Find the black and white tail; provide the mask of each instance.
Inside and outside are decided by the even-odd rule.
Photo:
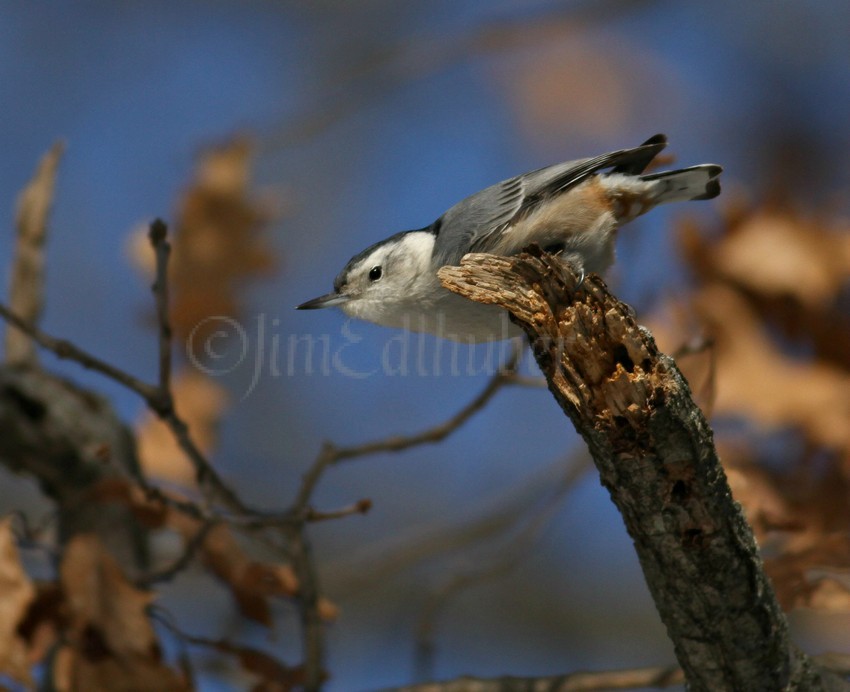
[[[652,189],[656,204],[682,201],[711,199],[720,195],[720,187],[719,176],[722,170],[720,166],[713,164],[703,164],[687,168],[639,176],[641,180],[658,184]]]

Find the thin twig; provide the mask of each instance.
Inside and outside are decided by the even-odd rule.
[[[459,525],[455,523],[441,523],[416,532],[409,530],[398,532],[373,546],[358,551],[357,559],[349,563],[333,563],[325,569],[334,576],[334,592],[338,599],[345,600],[366,589],[379,588],[395,575],[418,564],[450,554],[467,553],[488,542],[493,542],[513,531],[528,514],[528,508],[551,494],[553,488],[560,484],[564,475],[564,460],[558,460],[557,464],[550,464],[520,485],[512,488],[502,496],[490,501],[480,514]]]
[[[297,680],[300,676],[298,669],[288,666],[265,652],[255,648],[232,643],[224,639],[214,639],[186,633],[174,623],[171,614],[160,607],[153,606],[150,610],[150,617],[166,629],[182,644],[207,648],[215,651],[233,656],[238,660],[244,670],[259,675],[264,678],[266,682],[272,681],[276,684],[270,689],[292,689],[292,680]],[[263,689],[269,689],[268,685],[259,685]]]
[[[164,392],[170,392],[171,372],[171,348],[172,332],[169,319],[169,296],[167,274],[167,270],[171,247],[167,239],[167,227],[160,219],[156,219],[150,224],[149,237],[155,253],[156,268],[155,281],[152,288],[155,298],[159,331],[159,387]]]
[[[428,679],[432,676],[435,645],[433,640],[437,617],[446,607],[450,600],[461,592],[485,581],[495,579],[511,572],[519,565],[523,557],[533,548],[542,532],[550,523],[562,505],[565,498],[592,466],[590,457],[583,449],[574,461],[566,466],[566,470],[550,495],[527,519],[525,525],[504,545],[497,546],[490,559],[476,560],[470,565],[466,564],[448,577],[443,584],[430,595],[423,609],[417,629],[415,664],[418,679]]]
[[[177,442],[192,464],[195,470],[198,485],[204,495],[208,496],[207,490],[211,490],[213,496],[221,501],[230,509],[240,513],[249,515],[258,513],[248,507],[219,475],[206,457],[191,437],[188,426],[172,407],[165,413],[160,415],[161,420],[169,427]]]
[[[612,690],[624,690],[640,688],[664,688],[682,684],[685,680],[681,669],[675,666],[626,669],[614,671],[582,672],[535,678],[523,678],[511,676],[505,676],[497,678],[485,678],[465,677],[443,682],[432,682],[395,688],[392,692],[505,692],[505,690],[545,690],[549,692],[600,692]]]
[[[55,544],[45,542],[41,537],[51,523],[55,522],[57,518],[57,512],[50,512],[35,526],[31,523],[27,514],[22,510],[15,509],[6,515],[17,521],[12,524],[13,531],[20,548],[32,549],[42,553],[52,561],[56,561],[62,552]]]
[[[29,336],[44,348],[54,353],[57,357],[74,361],[86,368],[98,372],[123,385],[143,398],[147,404],[171,430],[176,440],[193,465],[199,487],[205,496],[213,495],[208,499],[218,499],[231,509],[243,513],[251,512],[223,480],[191,437],[187,424],[176,413],[170,388],[170,330],[167,319],[167,289],[165,261],[169,252],[158,249],[158,277],[154,289],[157,295],[158,312],[160,317],[160,373],[158,386],[151,385],[99,359],[68,341],[50,336],[21,317],[4,305],[0,303],[0,316]],[[158,220],[152,223],[151,238],[156,247],[164,244],[165,224]]]
[[[83,367],[97,372],[115,381],[138,394],[149,403],[156,400],[158,389],[126,372],[99,359],[64,339],[58,339],[45,333],[16,314],[5,305],[0,302],[0,317],[26,334],[42,347],[55,354],[58,358],[70,360],[76,362]]]
[[[209,519],[205,521],[185,544],[181,554],[169,565],[159,570],[136,579],[136,585],[141,588],[145,588],[157,583],[171,580],[187,568],[199,551],[211,529],[217,525],[216,521]]]
[[[416,434],[405,436],[394,436],[356,446],[338,447],[326,442],[313,464],[304,476],[294,507],[303,510],[308,506],[314,490],[325,470],[338,462],[385,452],[399,452],[419,445],[438,443],[460,428],[466,421],[479,411],[505,386],[511,383],[524,347],[518,343],[499,371],[494,374],[487,384],[477,396],[453,416],[440,424]]]
[[[156,219],[150,225],[149,238],[155,253],[156,263],[156,276],[152,288],[155,298],[158,325],[159,361],[159,385],[154,399],[149,399],[148,404],[171,430],[178,444],[193,465],[198,485],[205,497],[209,497],[206,489],[212,490],[212,499],[217,498],[231,509],[244,513],[250,511],[236,494],[223,480],[191,437],[188,426],[176,412],[171,388],[172,332],[169,319],[168,288],[168,262],[171,248],[167,238],[167,226],[162,220]]]
[[[231,525],[248,529],[255,529],[267,527],[300,525],[368,513],[372,506],[372,500],[364,498],[348,506],[333,510],[318,510],[312,507],[307,507],[299,511],[291,509],[280,512],[263,512],[254,510],[247,514],[229,517],[225,520]]]
[[[312,552],[312,548],[304,530],[304,524],[291,527],[289,532],[290,544],[290,558],[299,583],[298,601],[302,627],[304,679],[304,688],[306,692],[316,692],[320,687],[324,674],[324,627],[319,610],[320,594],[319,580]]]
[[[170,388],[171,357],[170,330],[167,315],[167,271],[168,245],[165,239],[167,230],[163,221],[157,220],[152,223],[150,236],[157,255],[157,280],[154,286],[160,327],[159,331],[160,369],[158,386],[151,385],[95,357],[66,340],[58,339],[47,334],[20,317],[4,305],[0,303],[0,316],[28,335],[40,345],[60,358],[74,361],[86,368],[96,371],[116,381],[141,396],[147,404],[171,430],[176,440],[193,465],[199,486],[204,493],[207,488],[229,508],[245,513],[250,511],[217,473],[190,435],[188,426],[176,413]]]
[[[303,631],[306,689],[317,689],[322,677],[324,650],[324,632],[319,610],[320,587],[308,540],[304,530],[305,522],[322,518],[335,518],[352,514],[351,507],[341,513],[323,515],[311,509],[310,504],[314,490],[327,468],[343,460],[352,459],[382,452],[400,451],[422,444],[439,442],[456,430],[478,411],[504,386],[510,382],[510,377],[516,370],[522,351],[522,345],[517,345],[504,366],[490,380],[480,394],[450,419],[430,429],[414,435],[390,437],[379,441],[351,447],[337,447],[329,443],[325,444],[314,462],[303,477],[302,484],[291,510],[298,521],[290,527],[291,559],[300,583],[299,601]]]
[[[515,373],[510,375],[506,384],[513,386],[533,388],[544,388],[548,387],[548,383],[545,377],[526,376]]]
[[[548,692],[603,692],[613,690],[625,690],[641,688],[665,688],[683,684],[685,679],[681,668],[674,666],[659,666],[607,671],[580,671],[561,675],[525,678],[510,676],[495,678],[480,678],[468,676],[446,681],[424,683],[392,688],[392,692],[504,692],[508,690],[526,690],[530,692],[541,690]],[[839,675],[850,675],[850,655],[827,653],[811,657],[817,664]]]
[[[353,504],[336,510],[328,511],[320,511],[309,508],[306,515],[305,520],[309,522],[316,522],[342,518],[357,514],[367,514],[372,507],[372,501],[368,499],[362,499]]]

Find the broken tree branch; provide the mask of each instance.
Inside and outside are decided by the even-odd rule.
[[[150,239],[157,257],[157,277],[152,289],[156,299],[159,327],[159,378],[157,386],[147,383],[114,366],[101,360],[66,340],[56,338],[42,331],[7,306],[0,304],[0,317],[21,333],[42,347],[54,353],[57,357],[74,361],[86,368],[96,371],[134,391],[143,398],[149,407],[171,430],[177,442],[194,467],[199,488],[211,505],[217,499],[230,509],[240,513],[250,513],[249,509],[219,475],[193,439],[186,423],[176,412],[171,387],[171,328],[168,320],[167,299],[167,262],[170,250],[167,240],[167,227],[162,221],[156,220],[151,224]],[[139,475],[139,480],[146,485],[143,478]]]
[[[476,254],[466,256],[459,267],[445,267],[439,271],[443,286],[469,299],[506,308],[526,333],[554,397],[588,445],[602,481],[622,515],[634,543],[648,585],[691,690],[824,690],[850,689],[846,683],[819,667],[790,643],[787,624],[762,565],[751,530],[732,496],[713,444],[712,433],[674,362],[658,350],[651,335],[636,324],[629,307],[615,299],[600,278],[591,275],[578,290],[577,280],[558,259],[535,248],[515,258]]]

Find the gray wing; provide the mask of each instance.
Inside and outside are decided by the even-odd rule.
[[[601,170],[609,168],[618,173],[639,174],[666,144],[666,137],[657,134],[639,147],[613,152],[595,157],[575,160],[539,169],[501,182],[462,200],[443,214],[432,227],[437,233],[433,258],[435,265],[457,264],[464,255],[470,252],[487,252],[495,245],[499,234],[517,220],[525,216],[543,200],[562,193],[584,181]]]

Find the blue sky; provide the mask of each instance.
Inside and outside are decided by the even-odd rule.
[[[554,38],[541,31],[519,45],[464,43],[497,24],[551,22],[553,3],[495,2],[220,2],[7,3],[0,14],[0,150],[0,206],[11,229],[15,197],[45,150],[59,137],[67,142],[50,230],[45,327],[136,373],[153,377],[157,346],[143,319],[149,296],[145,281],[131,269],[125,250],[129,229],[158,215],[170,219],[199,149],[236,131],[253,133],[258,144],[257,186],[285,192],[292,210],[269,230],[283,267],[277,277],[248,288],[247,331],[263,315],[284,344],[294,335],[328,335],[334,350],[355,335],[352,366],[367,369],[379,362],[393,331],[346,321],[340,313],[295,313],[291,306],[330,289],[331,279],[351,254],[394,231],[426,225],[460,197],[523,170],[638,143],[659,130],[668,134],[679,164],[723,163],[727,191],[758,200],[778,175],[791,181],[794,201],[811,210],[846,189],[850,112],[847,45],[850,9],[843,2],[645,3],[609,15],[562,8],[553,15],[568,28]],[[579,485],[522,568],[459,599],[441,621],[436,674],[544,674],[577,668],[669,664],[673,654],[657,622],[626,534],[598,481],[590,474]],[[368,495],[376,502],[371,515],[316,528],[317,552],[329,566],[393,535],[464,520],[576,446],[575,435],[545,390],[508,389],[459,433],[439,446],[353,463],[326,476],[317,503],[335,507]],[[249,396],[239,401],[254,374],[241,368],[222,379],[237,402],[223,428],[219,464],[247,496],[270,506],[286,505],[322,439],[351,443],[432,426],[459,408],[485,384],[483,375],[346,377],[336,370],[325,376],[298,368],[279,377],[263,376]],[[332,690],[404,683],[410,679],[415,620],[424,595],[441,578],[439,565],[406,572],[378,590],[343,601],[343,616],[331,633]],[[670,243],[670,225],[683,209],[660,210],[623,234],[613,285],[639,309],[680,289],[684,276]],[[58,369],[110,396],[126,420],[138,415],[139,402],[116,386],[62,363]],[[331,116],[333,122],[310,137],[287,137],[294,119],[316,121]],[[800,143],[804,155],[774,158],[776,143]],[[9,258],[13,241],[9,232],[0,236],[0,258]],[[716,204],[686,209],[711,220]],[[187,602],[189,622],[206,604]],[[551,74],[551,84],[530,79]]]

